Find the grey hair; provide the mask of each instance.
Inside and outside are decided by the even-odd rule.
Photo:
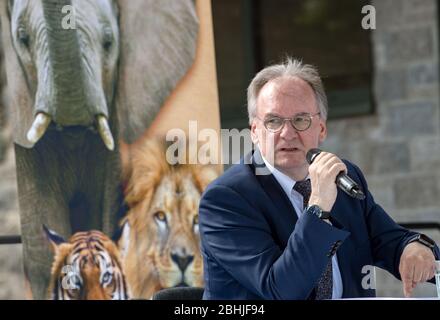
[[[269,66],[258,72],[251,82],[247,90],[247,99],[249,124],[252,124],[252,122],[256,116],[257,108],[257,102],[258,94],[265,84],[272,80],[283,77],[297,77],[308,83],[311,87],[315,95],[321,117],[325,120],[327,119],[328,109],[327,99],[322,82],[316,67],[308,64],[303,64],[300,60],[289,58],[287,58],[285,62]]]

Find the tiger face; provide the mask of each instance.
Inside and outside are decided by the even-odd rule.
[[[56,300],[112,300],[128,299],[129,295],[119,255],[118,249],[112,240],[100,231],[77,232],[67,242],[59,235],[53,231],[43,227],[55,255],[52,267],[48,293],[49,299]]]
[[[125,220],[124,235],[119,243],[121,249],[124,253],[124,266],[133,296],[140,298],[149,298],[159,289],[180,286],[203,287],[203,270],[202,259],[199,247],[200,243],[198,221],[198,208],[201,195],[206,185],[216,177],[217,173],[213,168],[190,165],[184,165],[174,166],[168,165],[164,157],[165,151],[153,143],[145,146],[133,155],[133,170],[126,199],[130,209]]]

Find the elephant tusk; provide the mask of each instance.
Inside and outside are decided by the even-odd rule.
[[[111,132],[109,126],[107,119],[104,115],[101,115],[97,116],[97,121],[98,131],[105,145],[110,151],[114,151],[114,140]]]
[[[42,113],[38,113],[32,125],[27,134],[27,138],[30,142],[34,144],[38,142],[44,134],[46,131],[51,121],[51,117],[46,114]]]

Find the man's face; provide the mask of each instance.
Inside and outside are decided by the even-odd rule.
[[[319,110],[313,90],[304,80],[296,77],[285,77],[275,79],[270,81],[261,89],[257,99],[257,118],[254,119],[251,125],[251,134],[253,142],[258,145],[263,156],[273,165],[279,170],[296,180],[302,180],[307,176],[308,170],[308,165],[306,159],[306,154],[309,149],[317,147],[326,138],[326,124],[319,115],[313,117],[310,127],[304,131],[299,131],[293,128],[290,122],[285,122],[283,128],[279,131],[274,133],[267,130],[264,126],[264,120],[274,116],[285,118],[292,118],[296,115],[302,113],[307,113],[314,116]]]

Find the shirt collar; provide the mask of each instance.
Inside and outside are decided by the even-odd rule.
[[[270,171],[273,175],[282,188],[286,194],[290,196],[292,193],[293,188],[297,181],[288,176],[277,169],[268,162],[263,155],[261,155],[264,162],[266,166]],[[309,177],[308,175],[306,179],[310,178]]]

